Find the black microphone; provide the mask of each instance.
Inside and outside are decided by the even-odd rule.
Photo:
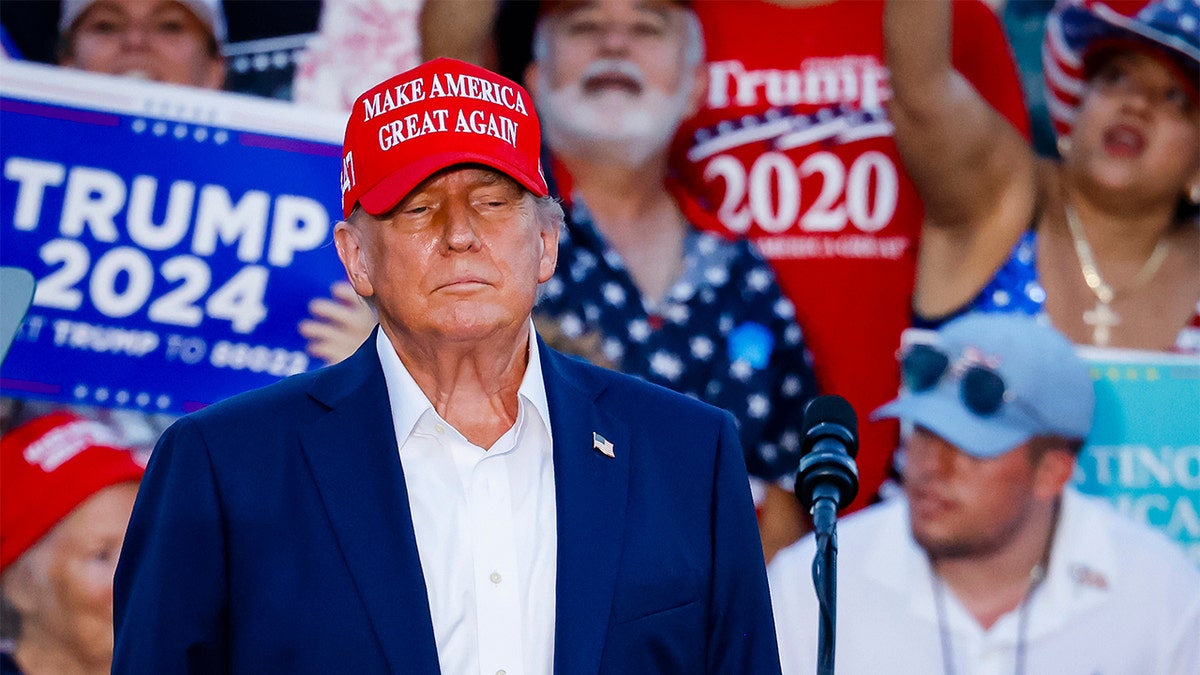
[[[806,406],[803,421],[804,434],[802,455],[796,475],[795,493],[802,505],[812,513],[818,532],[832,525],[838,509],[844,508],[852,502],[858,491],[858,473],[854,457],[858,451],[857,419],[854,409],[844,398],[834,395],[816,397]]]
[[[814,586],[819,605],[818,658],[817,673],[833,675],[834,669],[837,582],[836,577],[837,544],[836,535],[837,510],[849,505],[858,492],[858,473],[854,458],[858,449],[856,413],[844,398],[833,395],[815,397],[805,408],[803,420],[804,436],[802,448],[803,452],[796,475],[795,493],[802,505],[812,514],[816,547],[812,570]]]

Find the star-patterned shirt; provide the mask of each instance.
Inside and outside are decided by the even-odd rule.
[[[770,267],[746,241],[729,242],[713,234],[691,231],[686,239],[684,271],[660,301],[652,307],[640,294],[617,251],[604,240],[583,203],[577,199],[568,208],[567,226],[560,240],[557,272],[544,286],[535,314],[540,322],[553,321],[568,340],[597,336],[602,353],[614,368],[725,409],[736,418],[750,474],[770,481],[795,472],[801,451],[803,406],[817,393],[812,364],[790,301],[783,297]]]

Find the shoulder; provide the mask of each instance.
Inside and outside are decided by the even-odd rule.
[[[862,621],[884,618],[876,613],[886,600],[896,598],[912,583],[919,568],[907,545],[901,543],[908,535],[906,509],[900,499],[868,507],[841,519],[837,526],[837,537],[839,593],[844,607],[851,608],[845,619],[850,626]],[[811,533],[776,554],[766,569],[777,626],[795,632],[805,626],[815,626],[817,601],[811,574],[818,551],[815,538]],[[781,646],[791,659],[796,655],[796,646]],[[867,607],[873,608],[870,617],[860,612]]]
[[[364,385],[376,383],[379,395],[386,396],[386,387],[375,350],[375,341],[371,338],[355,354],[340,363],[288,377],[275,383],[233,396],[181,418],[175,425],[203,429],[206,433],[225,434],[231,432],[246,434],[264,433],[288,427],[287,422],[313,419],[314,416],[330,409],[330,403],[353,395],[363,390]]]
[[[0,652],[0,675],[22,675],[22,671],[8,650],[4,650]]]
[[[724,294],[721,309],[745,316],[774,317],[794,322],[795,312],[793,304],[784,295],[774,270],[750,240],[743,238],[731,240],[707,231],[697,231],[696,242],[691,248],[697,255],[700,268],[698,285],[715,289]]]
[[[1102,498],[1085,495],[1071,489],[1065,494],[1066,504],[1079,514],[1070,519],[1079,530],[1075,534],[1081,537],[1092,537],[1099,531],[1107,532],[1118,568],[1124,571],[1121,577],[1140,578],[1168,589],[1171,596],[1186,592],[1189,587],[1193,597],[1200,597],[1200,572],[1184,553],[1182,546],[1169,538],[1160,530],[1135,520],[1129,516],[1116,510],[1111,504]]]
[[[740,237],[732,239],[724,237],[710,226],[693,223],[698,249],[707,258],[711,260],[724,260],[739,268],[762,268],[773,278],[772,268],[750,239]]]
[[[692,421],[707,418],[719,422],[729,415],[724,410],[666,388],[614,370],[600,367],[543,346],[545,351],[544,370],[548,388],[565,385],[574,389],[574,396],[593,399],[596,405],[621,416],[639,418],[652,415],[661,425],[670,425],[681,419]]]
[[[637,377],[572,358],[551,349],[552,356],[559,361],[563,374],[572,377],[577,377],[601,390],[601,399],[628,399],[631,404],[640,405],[647,403],[664,406],[668,409],[685,409],[719,415],[724,412],[720,409],[659,385],[653,384]]]
[[[313,382],[321,377],[322,371],[313,371],[292,376],[270,385],[236,395],[183,417],[179,422],[190,423],[203,428],[254,425],[260,424],[264,420],[279,421],[289,419],[301,413],[302,409],[313,404],[306,395]]]
[[[908,532],[907,507],[903,499],[896,498],[873,505],[839,519],[837,526],[837,540],[839,552],[848,552],[848,557],[840,560],[842,567],[863,560],[863,552],[870,547],[881,543],[881,536]],[[777,554],[769,566],[769,571],[774,569],[773,578],[795,578],[800,571],[811,566],[816,552],[815,537],[810,533]]]

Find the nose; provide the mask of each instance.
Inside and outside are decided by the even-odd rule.
[[[123,47],[127,49],[143,48],[149,43],[149,32],[145,26],[138,22],[132,22],[125,27],[121,34]]]
[[[478,249],[481,244],[473,211],[467,205],[459,204],[453,204],[444,210],[443,239],[447,251],[462,252]]]
[[[932,433],[917,427],[905,444],[905,467],[904,471],[906,479],[915,480],[923,478],[944,477],[953,472],[957,451],[951,444]]]
[[[1121,106],[1124,111],[1140,115],[1144,115],[1151,111],[1156,100],[1161,97],[1156,94],[1148,84],[1131,80],[1128,85],[1122,90]]]
[[[609,23],[602,27],[600,34],[600,53],[606,57],[620,57],[628,54],[630,47],[630,29],[623,25],[616,23]]]

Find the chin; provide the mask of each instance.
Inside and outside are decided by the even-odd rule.
[[[951,538],[921,537],[914,535],[918,544],[927,554],[930,558],[939,559],[950,559],[968,557],[974,552],[974,548],[967,542]]]
[[[450,311],[442,318],[436,321],[436,330],[445,340],[458,342],[485,339],[516,324],[521,323],[507,316],[499,316],[483,309],[473,308],[469,309],[459,308],[455,311]]]
[[[585,148],[593,152],[601,152],[612,159],[636,165],[667,147],[686,111],[687,92],[678,92],[673,95],[649,89],[637,97],[616,93],[593,96],[584,95],[577,86],[547,91],[538,101],[543,131],[552,147],[558,145]]]

